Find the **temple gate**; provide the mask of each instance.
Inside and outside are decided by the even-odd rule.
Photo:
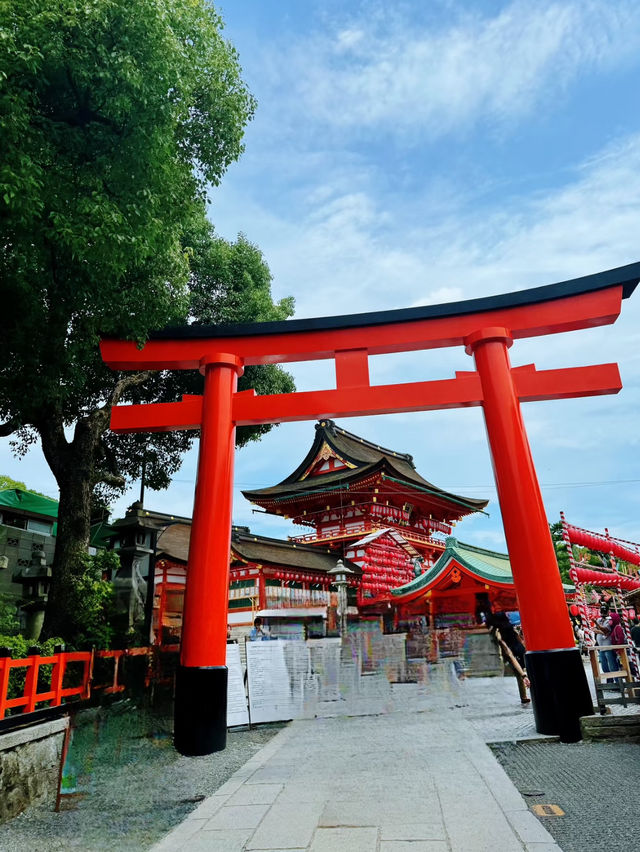
[[[114,407],[110,427],[118,432],[200,429],[200,451],[189,557],[180,664],[177,674],[175,701],[175,745],[182,754],[202,755],[226,748],[226,633],[235,427],[243,425],[475,406],[483,408],[499,500],[527,648],[527,664],[537,731],[569,741],[580,739],[579,717],[593,712],[587,681],[574,637],[519,402],[615,393],[622,388],[617,364],[538,371],[534,365],[511,368],[508,351],[514,340],[614,323],[620,312],[622,299],[630,296],[640,279],[640,262],[624,267],[544,287],[461,302],[365,314],[237,325],[188,326],[155,332],[141,349],[131,341],[103,340],[100,347],[106,364],[117,370],[200,369],[205,379],[204,395],[183,397],[182,402]],[[368,356],[461,345],[474,358],[476,370],[435,381],[373,386],[369,383]],[[336,389],[258,396],[253,391],[237,392],[237,379],[246,365],[328,359],[335,360]]]

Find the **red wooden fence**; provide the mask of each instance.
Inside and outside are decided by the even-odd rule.
[[[8,711],[21,708],[23,713],[33,712],[37,705],[54,707],[65,703],[67,699],[88,700],[91,696],[91,692],[100,690],[104,695],[122,692],[126,687],[119,681],[121,660],[126,657],[147,655],[149,661],[145,682],[147,686],[153,677],[151,662],[153,653],[158,650],[169,652],[178,650],[178,646],[166,646],[159,649],[148,647],[117,650],[106,650],[86,652],[61,652],[48,656],[32,655],[24,659],[15,660],[7,657],[0,657],[0,719],[4,718]],[[109,683],[96,683],[94,677],[94,659],[113,659],[113,675]],[[26,669],[24,688],[21,696],[8,698],[11,672],[21,668]],[[78,685],[63,688],[66,668],[73,663],[82,663],[82,674]],[[41,666],[52,665],[47,689],[38,693],[38,683]]]

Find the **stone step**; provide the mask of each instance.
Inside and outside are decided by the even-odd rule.
[[[627,741],[640,743],[640,714],[635,715],[619,716],[612,715],[583,717],[580,721],[583,738],[590,741],[601,740],[623,739]]]

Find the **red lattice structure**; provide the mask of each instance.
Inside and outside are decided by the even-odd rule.
[[[611,536],[605,527],[604,533],[593,532],[568,523],[563,512],[560,512],[563,536],[570,562],[570,577],[577,590],[578,605],[586,640],[591,645],[595,645],[594,622],[594,609],[589,604],[584,590],[585,585],[592,586],[608,591],[620,616],[627,644],[631,647],[630,660],[636,678],[640,672],[640,661],[633,651],[629,608],[624,605],[621,593],[640,589],[640,544]],[[574,545],[609,556],[609,566],[596,567],[576,561],[573,549]],[[630,574],[618,571],[617,559],[636,567]]]

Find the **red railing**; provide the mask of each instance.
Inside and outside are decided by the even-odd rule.
[[[325,533],[312,533],[295,536],[288,536],[288,540],[297,543],[318,543],[341,538],[350,538],[357,535],[366,535],[379,529],[376,525],[364,522],[357,527],[341,527]],[[436,539],[425,533],[419,532],[412,528],[401,527],[397,530],[407,541],[416,541],[443,551],[445,547],[444,541]]]
[[[124,691],[125,685],[119,682],[121,661],[124,657],[141,656],[146,655],[149,659],[145,681],[146,687],[153,678],[151,661],[154,651],[172,652],[178,650],[178,646],[166,646],[159,648],[146,647],[116,650],[105,650],[88,652],[62,652],[47,656],[33,655],[26,658],[16,660],[6,657],[0,657],[0,719],[4,718],[8,711],[22,708],[22,713],[29,713],[35,710],[37,704],[52,707],[59,706],[68,699],[87,700],[91,697],[91,692],[100,690],[104,694],[112,694]],[[94,676],[94,663],[96,659],[113,659],[113,674],[108,683],[96,683]],[[9,698],[11,671],[26,668],[24,687],[20,696]],[[82,675],[76,678],[81,682],[73,686],[63,687],[65,675],[68,666],[74,663],[82,663]],[[38,682],[42,667],[52,665],[48,686],[44,691],[38,692]]]

